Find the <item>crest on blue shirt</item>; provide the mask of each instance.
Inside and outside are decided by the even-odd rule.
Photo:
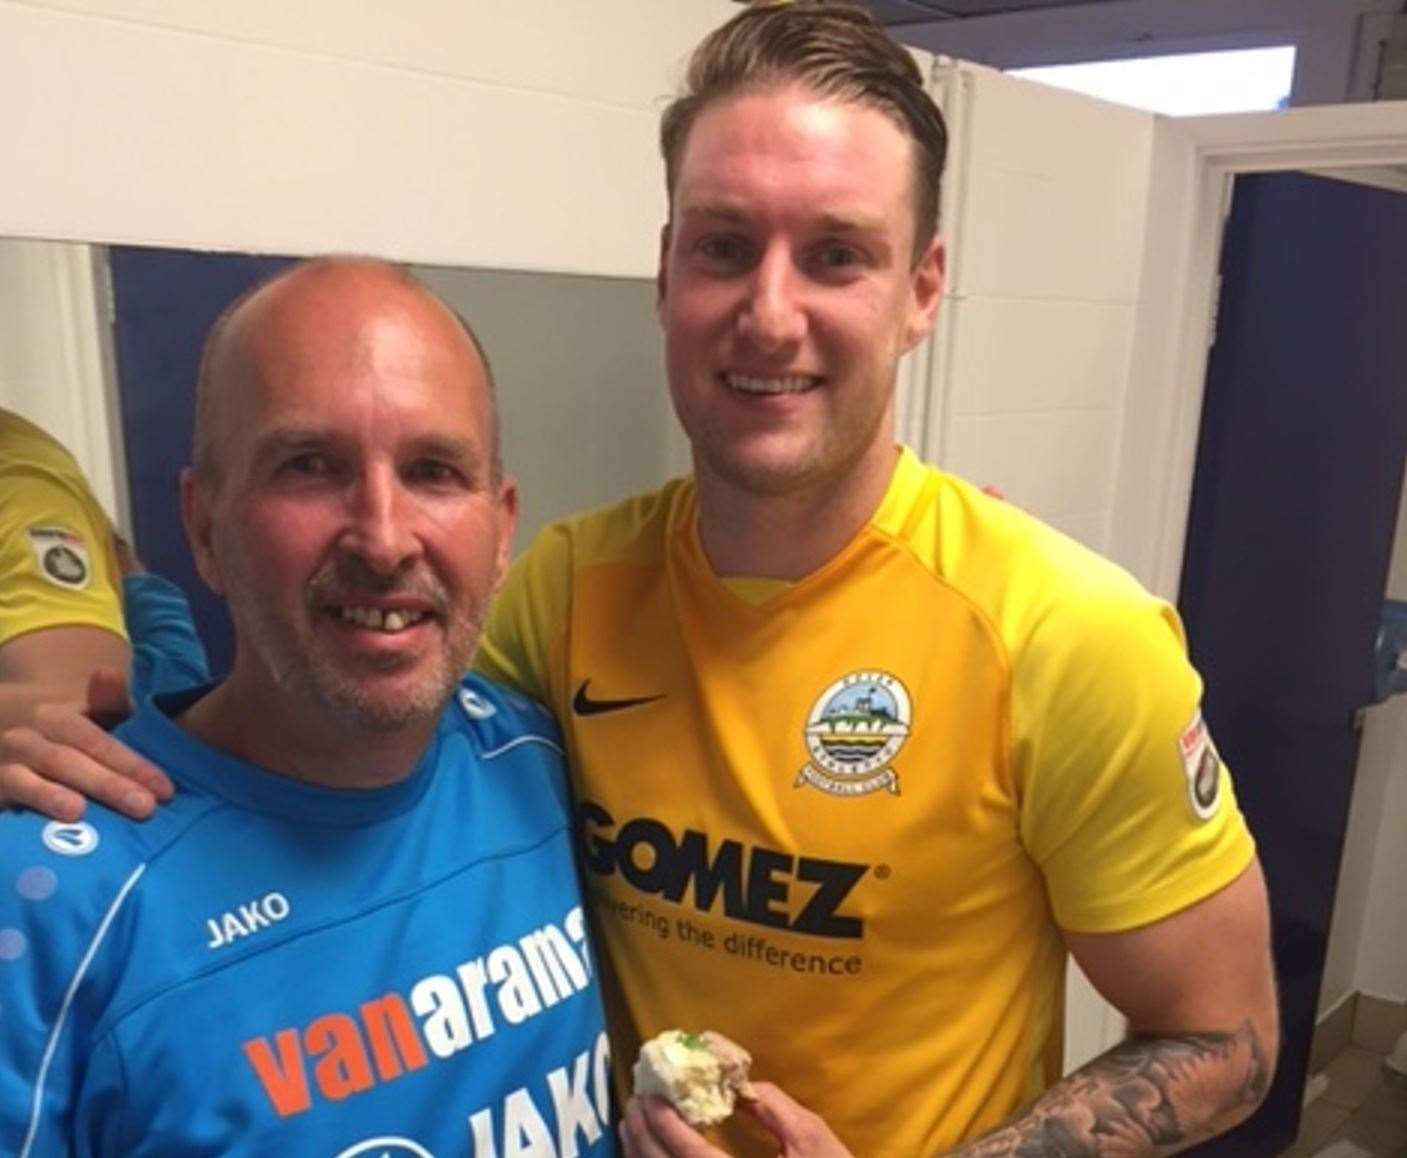
[[[85,821],[71,822],[51,821],[45,825],[41,833],[41,838],[45,846],[51,851],[61,856],[74,857],[89,855],[98,845],[100,840],[97,830]]]
[[[488,719],[496,714],[497,709],[492,703],[473,689],[466,687],[461,687],[458,693],[458,701],[461,708],[469,719],[477,721]]]
[[[860,796],[884,789],[899,795],[898,773],[890,764],[909,736],[912,722],[911,699],[903,683],[894,676],[878,670],[862,670],[846,675],[826,688],[814,702],[803,733],[810,760],[801,770],[793,786],[809,785],[836,796]]]
[[[401,1137],[384,1136],[368,1139],[340,1152],[335,1158],[434,1158],[430,1151],[412,1140]]]

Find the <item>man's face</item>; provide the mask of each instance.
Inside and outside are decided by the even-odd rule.
[[[731,97],[705,109],[690,131],[680,163],[661,255],[658,308],[666,339],[666,362],[674,405],[692,444],[697,475],[752,494],[784,494],[892,469],[892,393],[898,359],[930,329],[942,286],[942,247],[936,240],[914,261],[913,144],[895,124],[871,107],[821,98],[800,87]]]
[[[509,552],[517,506],[512,483],[492,481],[489,395],[481,362],[455,321],[433,302],[383,278],[364,285],[342,270],[343,293],[332,282],[270,304],[249,328],[245,355],[218,405],[221,482],[212,492],[195,479],[187,483],[187,513],[203,576],[229,600],[238,642],[233,680],[277,691],[358,727],[385,730],[434,719],[471,661],[485,609]]]

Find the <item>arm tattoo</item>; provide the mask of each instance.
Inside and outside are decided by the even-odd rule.
[[[1128,1158],[1169,1154],[1227,1129],[1249,1113],[1264,1097],[1272,1074],[1259,1036],[1248,1020],[1237,1031],[1134,1038],[1105,1053],[1049,1089],[1037,1101],[992,1133],[951,1153],[951,1158]]]

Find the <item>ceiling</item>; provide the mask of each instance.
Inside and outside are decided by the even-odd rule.
[[[1021,11],[1089,6],[1094,3],[1109,3],[1117,0],[860,0],[883,24],[891,26],[916,23],[990,16]]]

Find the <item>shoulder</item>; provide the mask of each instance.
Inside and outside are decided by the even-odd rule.
[[[32,464],[58,467],[68,470],[76,469],[73,458],[59,442],[39,427],[11,411],[0,409],[0,451],[4,452],[0,459],[0,463],[7,467]]]
[[[658,490],[631,497],[620,502],[577,514],[549,525],[541,531],[520,560],[529,568],[543,564],[574,567],[600,562],[627,562],[658,557],[669,532],[692,505],[693,487],[690,479],[673,479]]]
[[[30,951],[41,949],[29,972],[41,986],[68,976],[80,958],[93,953],[109,928],[119,921],[153,860],[172,844],[209,805],[177,799],[147,823],[137,823],[90,802],[81,822],[61,822],[27,811],[0,812],[0,881],[0,927],[7,941],[0,958],[21,962]]]
[[[694,492],[691,481],[679,479],[656,491],[556,522],[540,531],[528,549],[515,560],[490,607],[474,666],[479,670],[545,699],[553,696],[549,657],[573,611],[574,578],[586,569],[616,566],[651,566],[663,560],[672,530],[690,517]]]
[[[447,724],[450,730],[471,737],[481,756],[491,757],[518,745],[528,744],[553,750],[560,758],[563,749],[559,728],[551,713],[538,701],[504,684],[477,673],[471,673],[462,680],[448,709]]]
[[[555,719],[540,703],[517,691],[476,673],[463,679],[445,713],[437,762],[436,784],[444,791],[462,791],[472,794],[461,807],[482,818],[493,817],[491,839],[506,839],[510,832],[554,830],[564,826],[570,809],[564,747]],[[471,776],[445,776],[450,767],[473,772]]]
[[[40,497],[50,502],[52,494],[61,493],[74,499],[90,500],[91,491],[74,458],[60,443],[38,427],[11,413],[0,411],[0,474],[5,480],[3,507],[20,513]]]
[[[926,482],[909,507],[903,535],[908,546],[939,579],[969,601],[988,620],[1012,657],[1034,648],[1107,642],[1107,634],[1141,622],[1171,626],[1180,645],[1180,632],[1170,608],[1121,567],[1015,505],[984,493],[963,479],[932,468],[925,468]]]
[[[90,800],[80,822],[63,822],[26,810],[0,811],[0,871],[13,886],[20,878],[54,884],[43,899],[57,898],[62,904],[92,892],[99,895],[157,857],[175,843],[214,805],[209,799],[183,790],[146,821],[134,821]]]

